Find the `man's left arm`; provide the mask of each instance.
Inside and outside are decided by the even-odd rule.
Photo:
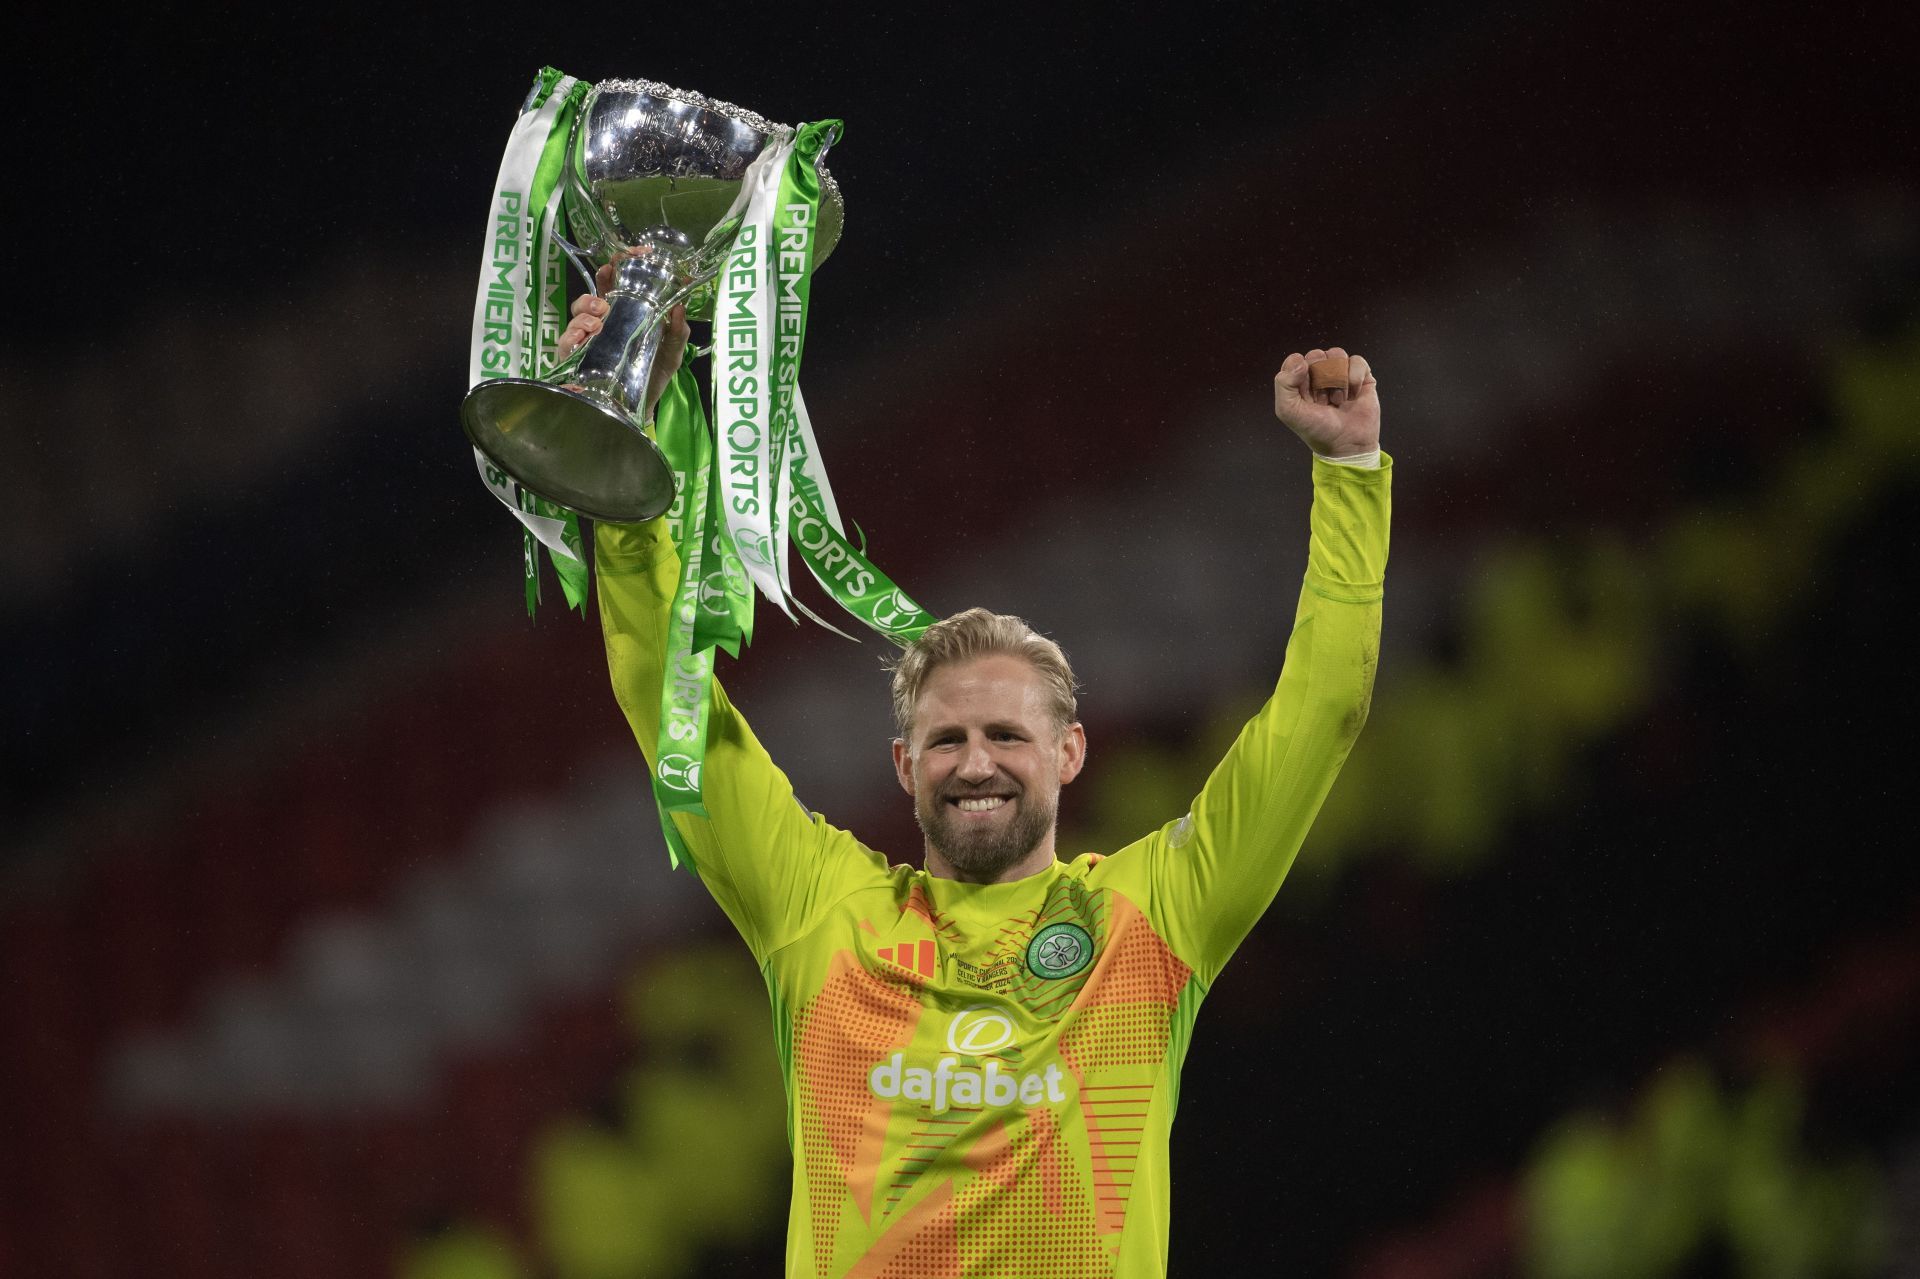
[[[1378,654],[1389,531],[1392,460],[1379,452],[1379,408],[1375,381],[1364,359],[1351,356],[1347,386],[1315,395],[1308,385],[1311,365],[1346,353],[1334,348],[1289,356],[1276,380],[1276,413],[1314,452],[1308,564],[1279,681],[1270,699],[1244,728],[1182,818],[1147,837],[1141,850],[1151,862],[1152,915],[1175,951],[1208,983],[1269,905],[1297,854],[1367,717]]]

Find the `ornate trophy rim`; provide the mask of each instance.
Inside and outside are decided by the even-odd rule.
[[[763,133],[775,134],[784,139],[794,133],[793,127],[774,122],[749,109],[690,90],[685,90],[646,78],[616,79],[597,81],[593,86],[596,93],[609,91],[645,93],[650,96],[671,98],[689,105],[716,112]]]
[[[755,130],[785,140],[795,135],[795,127],[772,121],[750,109],[691,90],[683,89],[646,78],[615,78],[593,82],[594,95],[607,91],[644,93],[650,96],[667,98],[724,116]],[[844,197],[836,180],[823,161],[817,170],[821,182],[823,198],[830,194],[841,207],[842,236],[844,232]],[[839,130],[828,143],[837,142]]]

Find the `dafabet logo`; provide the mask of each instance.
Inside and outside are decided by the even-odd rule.
[[[962,1010],[949,1024],[946,1037],[949,1050],[955,1054],[980,1055],[995,1052],[1011,1043],[1015,1035],[1012,1021],[1005,1013],[991,1010],[991,1005],[977,1004]]]
[[[1003,1108],[1065,1103],[1065,1071],[1051,1062],[1044,1069],[1021,1074],[1005,1069],[999,1060],[987,1056],[1011,1045],[1017,1034],[1011,1016],[987,1004],[975,1004],[958,1012],[946,1028],[946,1045],[952,1055],[943,1054],[931,1068],[905,1064],[905,1053],[896,1053],[870,1070],[869,1083],[875,1097],[921,1102],[935,1115],[953,1108]],[[959,1059],[987,1057],[983,1069],[959,1064]]]

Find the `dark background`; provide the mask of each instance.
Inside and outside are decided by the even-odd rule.
[[[1914,691],[1900,639],[1913,581],[1916,181],[1906,120],[1914,20],[1887,4],[1848,14],[1595,1],[1532,14],[1492,6],[907,13],[834,8],[516,17],[510,10],[104,15],[50,10],[17,25],[18,78],[0,409],[14,475],[1,555],[0,1036],[8,1137],[0,1152],[0,1274],[760,1274],[778,1265],[784,1221],[778,1107],[721,1161],[654,1114],[752,1115],[778,1085],[747,972],[737,1095],[688,1092],[734,1040],[661,1012],[680,983],[738,994],[744,955],[689,876],[668,876],[590,624],[566,615],[551,577],[537,621],[522,616],[516,528],[476,483],[454,420],[488,191],[514,111],[538,67],[680,84],[787,121],[839,115],[847,232],[815,286],[805,385],[841,499],[890,573],[936,609],[1014,607],[1065,643],[1083,674],[1094,765],[1066,802],[1066,848],[1109,846],[1159,815],[1274,676],[1301,551],[1307,459],[1270,419],[1268,381],[1286,352],[1339,342],[1375,364],[1398,485],[1385,657],[1369,734],[1279,902],[1212,995],[1187,1066],[1176,1142],[1172,1272],[1422,1275],[1743,1274],[1799,1245],[1809,1274],[1914,1273],[1920,1198],[1920,931],[1905,798]],[[884,767],[885,710],[873,649],[764,619],[761,643],[726,679],[808,803],[905,859],[918,842]],[[1701,1137],[1687,1176],[1634,1143],[1689,1062],[1708,1072],[1731,1132],[1779,1085],[1803,1100],[1773,1146]],[[1612,1134],[1618,1183],[1562,1228],[1548,1186],[1579,1132]],[[675,1206],[728,1164],[729,1223]],[[1631,1192],[1695,1206],[1657,1229]],[[1622,1250],[1674,1238],[1645,1270]]]

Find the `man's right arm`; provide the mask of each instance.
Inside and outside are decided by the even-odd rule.
[[[799,936],[817,912],[868,876],[885,873],[885,861],[798,804],[786,777],[774,764],[715,679],[712,684],[707,753],[701,776],[706,818],[677,814],[673,819],[692,852],[695,868],[759,959]],[[594,529],[597,592],[614,693],[652,770],[655,765],[670,606],[679,575],[679,559],[662,519],[639,525],[600,523]]]

